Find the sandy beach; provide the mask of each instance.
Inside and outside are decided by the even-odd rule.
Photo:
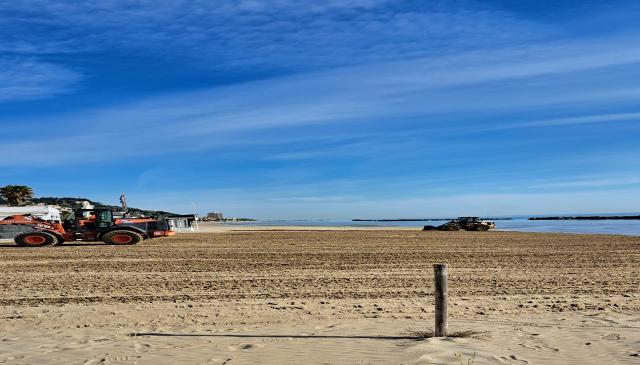
[[[640,365],[640,4],[640,0],[591,1],[487,0],[390,1],[380,0],[75,1],[71,0],[0,1],[0,274],[0,365],[214,364],[219,365],[523,365]]]
[[[636,364],[640,362],[640,237],[502,232],[425,232],[405,229],[387,230],[284,230],[280,227],[185,233],[171,238],[146,241],[137,246],[119,247],[86,243],[36,249],[17,248],[10,243],[0,243],[0,265],[4,278],[0,286],[0,364],[172,364],[459,364],[456,354],[467,360],[475,356],[475,364]],[[418,338],[433,326],[433,262],[449,263],[450,328],[453,333],[469,332],[461,338]]]

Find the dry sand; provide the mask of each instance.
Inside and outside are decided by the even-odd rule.
[[[175,364],[458,364],[455,353],[467,358],[476,353],[475,364],[640,364],[640,237],[499,232],[428,232],[401,230],[333,231],[235,231],[223,233],[182,234],[173,238],[152,240],[136,246],[118,247],[95,244],[82,244],[36,249],[18,248],[9,244],[0,245],[0,267],[5,278],[0,284],[0,364]],[[471,337],[417,340],[408,338],[433,326],[432,265],[435,261],[450,263],[450,326],[453,331],[473,330],[479,333]],[[173,336],[129,336],[143,331]]]
[[[334,231],[387,231],[391,230],[408,231],[416,231],[421,224],[416,222],[416,227],[402,227],[368,226],[364,225],[356,226],[322,226],[268,225],[234,223],[200,222],[198,226],[198,232],[203,233],[243,232],[268,231],[274,232],[279,231]]]

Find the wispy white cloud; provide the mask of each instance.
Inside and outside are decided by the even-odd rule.
[[[303,128],[328,124],[345,125],[388,123],[392,120],[419,116],[424,119],[423,126],[440,126],[439,115],[472,115],[475,111],[488,112],[522,110],[570,103],[594,105],[600,103],[633,101],[640,97],[640,91],[627,69],[617,70],[621,66],[640,64],[640,45],[625,43],[626,50],[622,58],[594,57],[607,49],[604,44],[587,41],[564,45],[558,53],[539,54],[541,49],[554,50],[558,47],[532,46],[528,49],[476,51],[451,58],[432,57],[408,61],[344,68],[277,78],[194,92],[172,94],[129,104],[64,116],[63,123],[52,118],[41,122],[54,123],[67,137],[79,142],[78,148],[87,147],[89,159],[110,159],[94,146],[111,146],[115,140],[122,144],[137,145],[140,149],[129,153],[160,154],[170,152],[186,152],[233,145],[235,140],[271,131],[287,131],[288,135],[306,135]],[[637,113],[564,118],[520,124],[529,127],[564,124],[595,123],[602,120],[633,120]],[[24,155],[16,161],[3,160],[0,164],[21,163],[45,163],[41,159]],[[38,141],[25,140],[5,145],[5,149],[15,150],[24,149]],[[45,162],[50,164],[65,163],[69,158],[63,152]],[[61,139],[53,142],[63,146],[67,141]],[[572,68],[573,64],[580,64],[579,72]],[[610,51],[621,45],[609,44]],[[606,70],[607,78],[600,77],[602,70]],[[495,128],[506,128],[499,122]]]
[[[267,69],[310,69],[417,57],[493,45],[499,45],[555,34],[549,25],[537,24],[509,13],[470,1],[454,2],[424,2],[405,7],[388,0],[324,1],[275,0],[269,1],[168,1],[138,0],[86,2],[67,0],[37,0],[26,2],[12,2],[7,12],[0,12],[0,21],[7,33],[0,40],[0,52],[50,53],[89,52],[124,50],[156,55],[162,58],[179,59],[211,69],[222,70],[254,68]]]
[[[526,121],[507,123],[497,125],[489,127],[474,128],[465,130],[465,133],[469,133],[493,131],[514,129],[527,128],[552,127],[570,126],[574,125],[577,126],[587,124],[612,123],[623,123],[640,122],[640,113],[636,112],[629,113],[624,113],[602,114],[589,115],[560,118],[555,118],[532,121]]]
[[[82,78],[81,74],[67,68],[49,63],[30,59],[11,57],[0,58],[0,102],[46,98],[70,92],[77,87]]]
[[[0,98],[0,102],[50,97],[74,90],[83,79],[78,72],[122,79],[103,82],[114,89],[125,84],[129,65],[154,64],[147,77],[164,77],[164,67],[171,67],[179,88],[191,87],[190,82],[180,83],[183,72],[227,85],[144,97],[128,94],[133,102],[120,102],[97,81],[89,108],[78,104],[74,111],[21,118],[3,111],[0,124],[18,126],[0,135],[0,159],[2,178],[17,170],[61,171],[60,166],[77,166],[79,151],[89,171],[127,164],[128,181],[138,181],[131,197],[142,205],[170,209],[193,200],[220,207],[231,214],[292,217],[303,215],[311,203],[318,217],[335,217],[337,212],[365,211],[373,216],[487,214],[588,209],[587,203],[616,211],[637,202],[615,189],[625,188],[627,196],[635,190],[636,179],[628,172],[639,166],[632,134],[637,132],[640,68],[640,45],[637,24],[586,37],[566,22],[538,21],[478,1],[398,2],[381,0],[327,1],[277,0],[186,1],[124,0],[81,2],[68,0],[0,1]],[[74,181],[66,180],[63,189],[87,189]],[[57,149],[43,158],[43,141]],[[605,188],[616,191],[602,199],[596,191]],[[110,98],[108,106],[98,107],[104,92]],[[164,186],[186,186],[189,191],[172,191]],[[144,198],[149,189],[167,192]],[[470,136],[464,133],[501,131]]]
[[[640,176],[632,177],[601,177],[595,177],[571,180],[567,181],[548,182],[531,185],[530,188],[541,189],[548,189],[567,188],[571,189],[580,188],[580,189],[606,187],[632,185],[638,185],[640,188]]]

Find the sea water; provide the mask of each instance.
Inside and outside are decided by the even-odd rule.
[[[640,236],[640,220],[595,220],[591,221],[579,220],[529,220],[525,218],[515,218],[510,220],[495,220],[496,230],[507,231],[538,232],[574,233],[591,234],[615,234]],[[419,230],[425,225],[438,226],[448,221],[405,221],[395,222],[361,221],[327,220],[279,220],[277,221],[264,221],[248,222],[226,223],[230,225],[249,226],[291,226],[338,227],[414,227]]]

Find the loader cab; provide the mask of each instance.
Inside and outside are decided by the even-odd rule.
[[[463,223],[476,223],[481,222],[480,218],[478,217],[458,217],[458,222]]]
[[[78,209],[74,211],[75,219],[75,223],[76,227],[83,227],[87,229],[98,229],[98,230],[107,228],[113,225],[113,215],[111,209],[99,208],[95,208],[93,209]]]

